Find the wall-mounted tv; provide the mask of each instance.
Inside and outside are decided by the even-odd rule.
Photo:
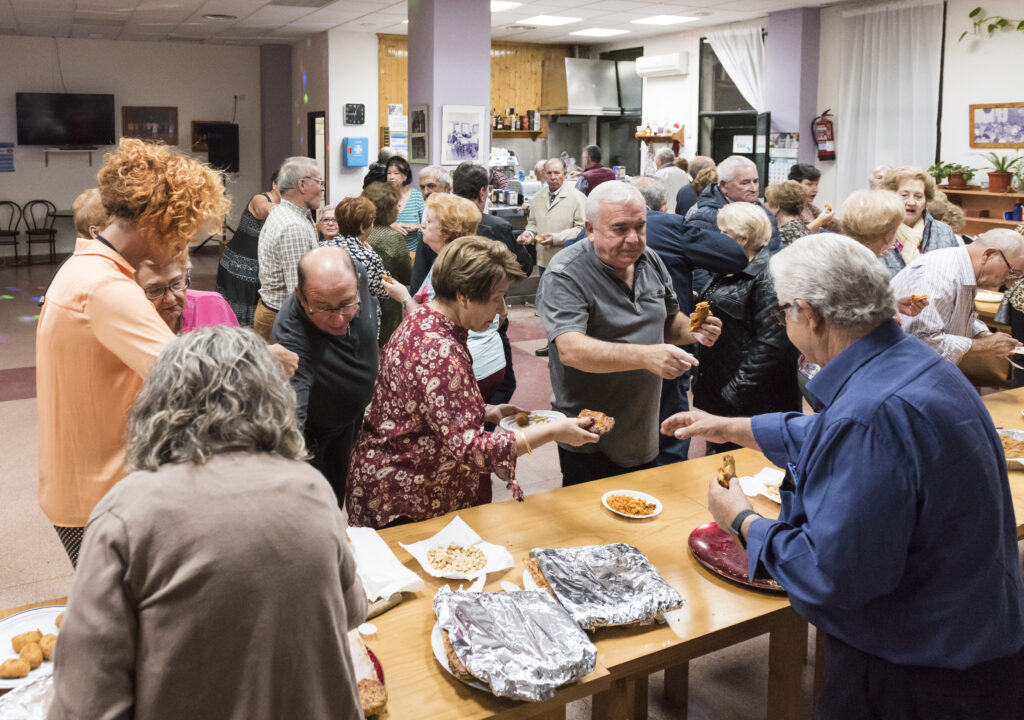
[[[16,93],[17,139],[19,145],[74,146],[112,145],[115,141],[114,95],[107,94]]]

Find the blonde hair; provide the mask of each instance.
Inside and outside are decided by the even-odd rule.
[[[764,210],[754,203],[734,202],[726,205],[719,210],[717,217],[717,223],[722,232],[737,241],[745,241],[746,245],[755,250],[760,250],[770,241],[772,232],[771,224]]]
[[[372,183],[363,190],[362,195],[371,201],[375,206],[376,210],[375,225],[382,226],[389,226],[396,221],[398,213],[398,206],[402,193],[396,188],[385,182]]]
[[[105,228],[109,223],[108,213],[103,205],[99,189],[91,188],[81,193],[74,201],[72,205],[74,224],[78,237],[87,239],[91,237],[90,227]]]
[[[461,295],[474,302],[482,302],[487,300],[503,280],[516,281],[525,277],[513,253],[501,243],[481,236],[472,235],[459,238],[445,246],[432,266],[432,282],[435,295],[440,301],[453,302]]]
[[[137,230],[148,241],[179,252],[196,239],[205,226],[220,228],[229,209],[229,203],[220,174],[208,165],[178,152],[165,145],[149,143],[136,139],[122,138],[117,149],[106,156],[97,178],[103,205],[110,217]]]
[[[850,237],[865,245],[871,245],[888,239],[904,220],[905,212],[904,201],[892,190],[872,190],[862,189],[852,193],[841,206],[839,212],[845,233]]]
[[[693,179],[692,183],[695,193],[699,196],[703,191],[707,187],[718,182],[717,168],[713,166],[702,169]]]
[[[777,183],[769,184],[765,191],[765,197],[767,202],[788,214],[798,216],[802,213],[806,204],[806,192],[801,183],[792,179]]]
[[[919,167],[909,166],[902,166],[891,170],[887,173],[882,183],[882,188],[896,192],[902,184],[909,180],[921,180],[924,184],[924,192],[926,201],[932,201],[935,196],[935,183],[932,176]]]
[[[482,215],[478,207],[470,200],[446,193],[432,193],[426,201],[425,208],[433,214],[439,226],[442,237],[447,243],[461,236],[473,235],[476,231]]]

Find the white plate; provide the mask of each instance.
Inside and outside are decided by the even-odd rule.
[[[431,646],[437,661],[449,674],[468,685],[486,692],[491,692],[491,688],[479,680],[469,681],[463,680],[454,675],[448,663],[444,647],[442,631],[438,623],[436,621],[431,634]]]
[[[423,570],[433,577],[449,579],[474,580],[487,574],[504,570],[513,566],[514,562],[513,557],[506,547],[483,541],[478,534],[463,521],[460,516],[456,516],[447,526],[430,538],[410,544],[398,543],[405,549],[419,562]],[[464,547],[475,546],[483,552],[487,561],[483,568],[472,573],[442,572],[434,568],[429,561],[429,550],[449,543],[453,543]]]
[[[634,519],[647,519],[655,517],[661,513],[663,508],[661,502],[653,496],[642,492],[622,489],[624,490],[615,490],[607,492],[602,496],[601,501],[605,508],[614,513],[623,517]],[[608,498],[617,495],[626,495],[634,497],[655,505],[655,509],[652,514],[640,516],[627,514],[614,509],[608,504]]]
[[[1001,302],[1003,296],[1003,292],[998,292],[986,290],[978,290],[975,299],[984,302]]]
[[[60,635],[55,623],[57,616],[65,610],[65,606],[45,606],[24,611],[0,620],[0,663],[18,656],[12,649],[11,640],[14,636],[37,629],[44,635],[52,633]],[[45,661],[25,678],[0,679],[0,689],[11,689],[49,674],[53,672],[53,661]]]
[[[566,415],[558,411],[550,410],[535,410],[530,412],[530,425],[535,425],[538,421],[534,418],[546,418],[547,421],[565,419]],[[503,429],[512,432],[523,429],[515,420],[515,415],[504,416],[498,425]]]
[[[998,433],[1019,440],[1024,440],[1024,431],[1021,430],[1007,429],[999,427],[996,428]],[[1024,458],[1006,458],[1006,461],[1008,469],[1024,469]]]

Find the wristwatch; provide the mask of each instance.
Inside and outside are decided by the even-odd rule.
[[[755,515],[758,517],[764,517],[752,509],[745,509],[737,514],[730,525],[730,530],[739,540],[741,545],[744,549],[748,546],[746,540],[742,534],[742,526],[747,517],[751,515]]]

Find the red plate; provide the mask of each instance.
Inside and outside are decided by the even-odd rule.
[[[375,654],[367,647],[366,649],[371,662],[373,665],[378,681],[382,684],[384,684],[384,676],[381,664]]]
[[[746,551],[737,544],[731,534],[723,530],[713,521],[694,529],[689,537],[689,547],[696,560],[708,570],[730,581],[755,589],[779,593],[785,592],[781,585],[773,579],[759,579],[752,581],[748,579]]]

